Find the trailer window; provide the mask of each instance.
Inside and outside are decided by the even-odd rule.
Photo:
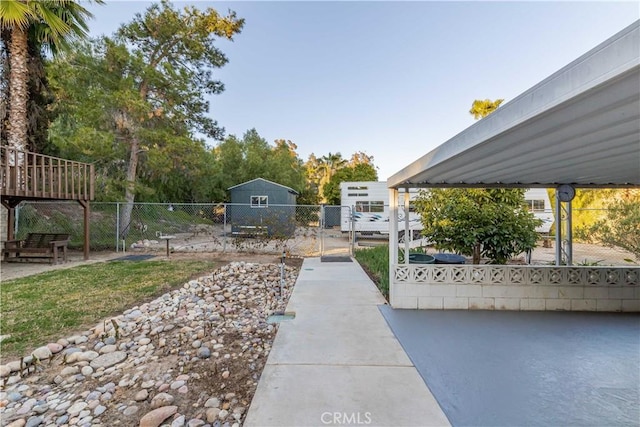
[[[264,208],[268,207],[268,196],[251,196],[251,207],[254,208]]]
[[[544,200],[527,200],[528,209],[533,212],[544,212],[545,210],[545,205]]]
[[[369,188],[366,186],[348,186],[347,189],[350,190],[366,190]]]
[[[384,201],[357,201],[355,207],[356,211],[358,212],[369,213],[367,212],[377,213],[384,212]]]

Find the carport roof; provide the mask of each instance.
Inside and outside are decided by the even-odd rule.
[[[626,28],[454,137],[393,175],[387,181],[389,188],[416,187],[554,187],[559,184],[572,184],[577,187],[640,187],[640,20]]]

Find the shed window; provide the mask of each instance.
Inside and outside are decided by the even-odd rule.
[[[254,208],[264,208],[268,207],[268,196],[251,196],[251,207]]]

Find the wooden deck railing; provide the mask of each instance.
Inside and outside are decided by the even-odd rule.
[[[0,149],[0,194],[4,196],[31,199],[40,199],[94,200],[94,165],[18,150],[4,145]]]

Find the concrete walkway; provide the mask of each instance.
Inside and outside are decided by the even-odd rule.
[[[41,262],[10,262],[2,261],[0,264],[0,281],[6,281],[55,270],[72,268],[77,266],[103,262],[127,255],[124,253],[109,252],[101,253],[90,253],[90,260],[84,260],[83,253],[72,252],[68,254],[68,259],[66,263],[61,263],[56,265],[52,265],[45,261]]]
[[[384,301],[375,286],[356,262],[321,262],[321,258],[308,258],[304,261],[286,312],[295,312],[295,318],[281,323],[273,346],[245,421],[244,426],[297,426],[350,425],[389,426],[450,426],[449,422],[431,393],[386,323],[378,308]]]

